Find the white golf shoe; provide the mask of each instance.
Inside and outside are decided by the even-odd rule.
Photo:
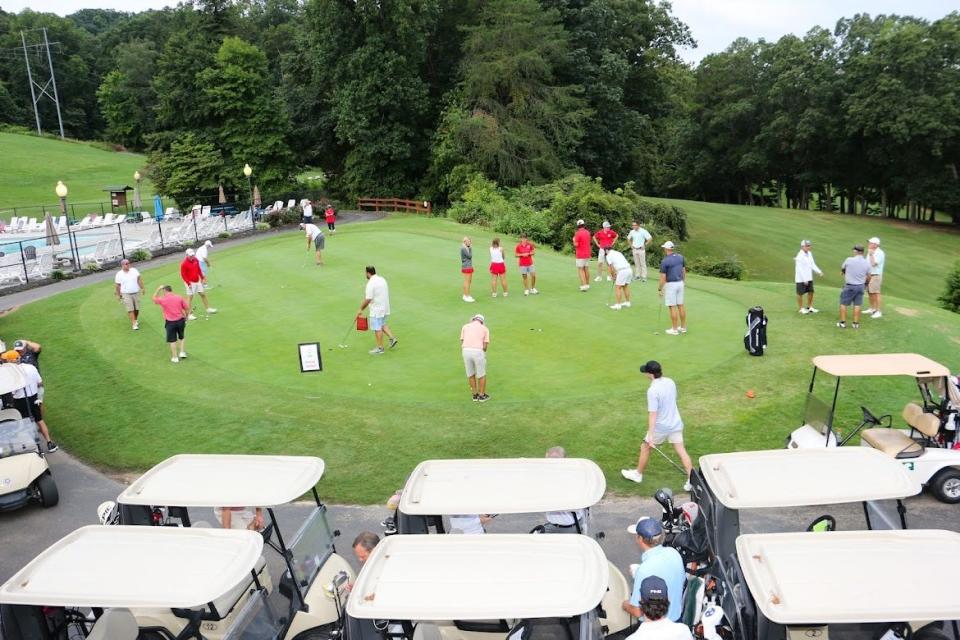
[[[471,296],[462,296],[462,301],[470,303],[475,302],[475,299]]]
[[[642,483],[643,479],[643,475],[634,468],[632,469],[625,469],[621,470],[621,475],[626,479],[636,483]]]
[[[614,305],[610,305],[610,309],[618,311],[621,310],[622,306],[621,304],[612,304]]]
[[[600,282],[602,279],[602,277],[598,275],[594,279],[595,282]]]

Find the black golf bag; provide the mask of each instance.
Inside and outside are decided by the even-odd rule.
[[[762,307],[756,306],[748,310],[746,317],[747,330],[744,337],[744,345],[749,354],[753,356],[762,356],[767,346],[767,328],[768,320]]]

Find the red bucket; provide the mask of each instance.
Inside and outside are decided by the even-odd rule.
[[[368,321],[367,317],[360,315],[356,316],[356,327],[357,331],[367,331],[369,327],[368,325]]]

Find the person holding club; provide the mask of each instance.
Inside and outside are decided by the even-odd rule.
[[[648,417],[648,426],[647,433],[642,443],[636,468],[620,470],[623,477],[637,483],[641,483],[643,479],[643,472],[649,460],[651,447],[685,474],[684,491],[690,491],[691,487],[689,480],[692,469],[692,462],[683,444],[683,424],[677,405],[677,389],[674,381],[663,376],[661,364],[651,359],[639,368],[652,381],[647,391]],[[673,445],[683,465],[683,470],[678,466],[657,447],[667,441]]]
[[[620,252],[614,249],[610,248],[606,250],[606,261],[610,277],[614,278],[615,303],[609,307],[614,310],[619,310],[623,308],[628,308],[631,306],[629,286],[633,275],[631,268],[625,256]]]
[[[315,250],[315,264],[319,266],[323,266],[322,254],[325,244],[325,238],[321,229],[316,225],[312,223],[302,224],[298,226],[304,231],[306,240],[306,250],[309,252],[312,243]]]

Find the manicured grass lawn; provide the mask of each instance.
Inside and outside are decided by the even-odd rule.
[[[82,142],[65,142],[55,139],[0,132],[0,172],[3,188],[0,194],[0,211],[4,211],[4,219],[9,219],[8,210],[14,207],[29,207],[43,205],[57,205],[58,199],[54,190],[58,180],[62,180],[69,189],[68,202],[78,203],[109,202],[109,194],[101,190],[106,186],[119,185],[135,186],[133,176],[136,170],[143,172],[146,161],[143,155],[107,151]],[[153,193],[150,182],[145,179],[142,183],[144,198]],[[25,211],[23,215],[37,215],[32,211]],[[132,191],[127,195],[132,199]]]
[[[782,446],[786,434],[800,422],[811,356],[822,353],[919,351],[958,369],[960,317],[904,297],[890,297],[884,320],[867,320],[859,332],[834,329],[836,290],[822,287],[819,316],[798,316],[789,286],[779,283],[721,281],[693,276],[688,286],[689,334],[678,338],[662,334],[668,320],[658,317],[655,284],[634,285],[634,308],[616,313],[605,307],[609,283],[598,283],[587,293],[578,292],[571,258],[543,251],[537,255],[540,296],[523,297],[515,262],[508,264],[511,297],[490,299],[485,257],[491,234],[473,228],[478,268],[472,306],[460,300],[458,247],[465,228],[445,220],[398,217],[385,221],[344,226],[327,243],[327,267],[315,267],[300,233],[288,232],[232,249],[214,249],[211,300],[221,313],[189,324],[187,331],[188,361],[170,364],[159,312],[149,304],[139,332],[132,332],[109,284],[87,287],[29,305],[0,319],[0,333],[8,342],[22,335],[43,343],[49,424],[64,448],[99,466],[138,471],[176,452],[314,453],[328,462],[321,495],[336,502],[378,503],[399,487],[415,464],[428,457],[541,456],[548,446],[563,444],[571,455],[593,458],[604,468],[612,493],[650,495],[660,485],[680,486],[683,478],[662,459],[653,458],[642,486],[620,479],[619,468],[631,466],[646,424],[645,379],[637,370],[644,360],[657,358],[677,381],[690,454]],[[363,265],[374,264],[390,283],[393,314],[390,324],[400,340],[398,349],[376,357],[367,354],[373,335],[350,332],[348,349],[337,348],[363,297]],[[485,313],[493,340],[489,356],[489,403],[470,401],[459,352],[458,331],[474,312]],[[859,404],[894,414],[916,393],[909,380],[867,380],[849,384],[838,425],[856,424]],[[741,345],[746,308],[762,303],[771,319],[767,357],[749,358]],[[297,342],[320,341],[326,371],[302,375],[298,369]],[[148,292],[165,283],[178,284],[176,265],[146,271]],[[795,231],[774,229],[776,246],[784,246]],[[692,228],[699,238],[699,213]]]
[[[887,256],[883,290],[892,295],[936,305],[936,299],[943,291],[947,274],[960,255],[960,231],[938,226],[934,231],[929,227],[877,218],[837,214],[687,201],[669,200],[687,211],[692,238],[680,248],[688,258],[709,255],[721,258],[735,254],[746,264],[750,280],[793,282],[794,259],[802,239],[811,239],[816,261],[826,276],[815,283],[839,287],[842,283],[840,264],[849,255],[854,244],[866,245],[871,236],[879,236]]]

